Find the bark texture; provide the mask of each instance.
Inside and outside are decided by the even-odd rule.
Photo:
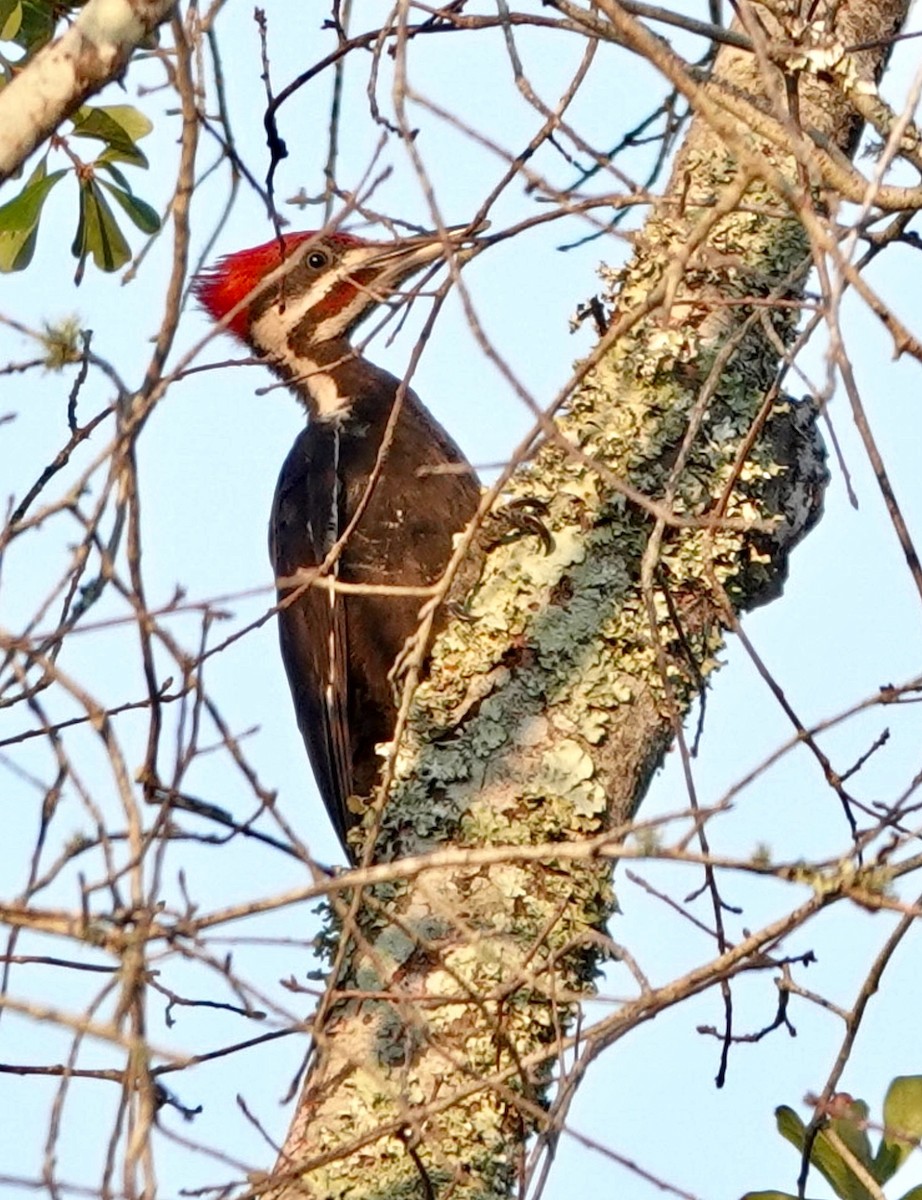
[[[315,1024],[316,1048],[303,1094],[273,1180],[273,1194],[323,1197],[508,1196],[521,1166],[526,1138],[545,1123],[548,1084],[578,1002],[590,993],[600,954],[598,933],[612,913],[611,860],[681,717],[717,664],[729,607],[738,612],[780,593],[790,550],[818,517],[826,473],[812,410],[790,403],[775,385],[786,350],[793,342],[819,215],[836,202],[830,185],[843,174],[860,182],[844,157],[854,150],[860,125],[853,98],[872,95],[887,52],[881,47],[851,56],[841,46],[887,38],[905,17],[906,3],[840,3],[833,28],[798,24],[780,5],[749,8],[755,53],[723,49],[707,82],[688,74],[670,49],[607,0],[598,0],[585,23],[649,58],[691,99],[697,113],[663,198],[647,220],[628,265],[608,275],[611,327],[542,446],[511,484],[512,495],[546,501],[555,546],[545,555],[530,538],[495,548],[460,620],[438,639],[431,674],[417,690],[376,844],[378,860],[423,853],[448,844],[469,850],[469,860],[408,870],[406,883],[364,888],[338,909],[337,983]],[[627,499],[625,483],[654,504]]]

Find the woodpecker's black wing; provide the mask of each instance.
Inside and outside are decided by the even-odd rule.
[[[311,586],[292,596],[291,588],[280,588],[279,628],[281,649],[301,731],[322,798],[347,852],[346,834],[359,818],[348,806],[350,796],[372,796],[381,764],[377,747],[392,740],[397,712],[391,671],[408,638],[416,631],[424,596],[388,593],[387,587],[425,587],[439,580],[451,556],[454,537],[473,517],[480,495],[476,474],[457,446],[411,392],[407,391],[393,437],[379,471],[376,462],[398,381],[366,363],[365,372],[379,384],[372,403],[358,390],[348,421],[312,420],[295,442],[282,469],[276,493],[270,535],[270,549],[277,580],[323,562],[333,544],[361,508],[359,519],[342,549],[337,565],[340,580],[370,588],[364,593],[339,594]]]
[[[279,587],[279,600],[290,602],[279,610],[278,622],[281,653],[292,694],[297,720],[325,807],[343,845],[351,822],[345,804],[353,791],[352,760],[349,736],[346,616],[342,596],[323,587]],[[269,540],[270,556],[277,581],[291,577],[301,569],[320,566],[336,539],[343,510],[337,470],[337,432],[314,422],[297,437],[281,469],[272,509]]]

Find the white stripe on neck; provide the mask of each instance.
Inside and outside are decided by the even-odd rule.
[[[346,415],[351,407],[350,399],[340,394],[335,378],[330,374],[313,367],[303,380],[315,404],[314,418],[322,422],[332,421],[337,422]]]
[[[290,353],[288,344],[291,333],[304,319],[308,311],[323,299],[326,295],[339,281],[334,277],[323,277],[300,296],[287,295],[282,291],[283,302],[275,301],[250,324],[249,338],[257,349],[271,358],[286,359]],[[284,283],[272,286],[284,287]]]
[[[308,406],[312,419],[322,422],[340,423],[351,411],[352,401],[349,396],[341,394],[334,375],[306,357],[296,355],[290,352],[280,360],[285,366],[284,376],[289,385],[308,393],[310,400]]]

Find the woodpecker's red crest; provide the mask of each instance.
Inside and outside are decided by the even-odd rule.
[[[193,292],[212,317],[219,322],[239,306],[240,310],[228,321],[228,329],[267,357],[286,354],[292,341],[314,345],[335,342],[347,336],[369,311],[391,295],[407,278],[443,255],[446,246],[437,235],[422,235],[395,242],[374,242],[343,233],[307,232],[286,234],[263,245],[225,256],[210,270],[200,273],[193,282]],[[456,251],[466,256],[467,249],[454,230],[446,235]]]
[[[390,673],[408,638],[416,632],[422,598],[374,591],[374,587],[429,587],[441,577],[452,553],[454,535],[472,519],[479,501],[478,478],[460,450],[413,393],[350,347],[348,337],[357,324],[410,276],[443,255],[446,243],[435,234],[392,243],[369,242],[347,234],[294,233],[224,258],[192,283],[196,296],[215,321],[229,318],[227,328],[269,364],[309,409],[309,423],[292,446],[278,480],[270,524],[270,555],[278,584],[280,645],[299,725],[323,800],[342,841],[359,818],[349,798],[371,796],[380,770],[379,744],[392,740],[397,709]],[[344,593],[291,581],[323,565],[358,512],[358,520],[329,570],[334,579],[366,585],[368,591]],[[468,234],[450,229],[446,238],[455,253],[467,258]],[[399,394],[400,408],[381,462],[378,456]]]

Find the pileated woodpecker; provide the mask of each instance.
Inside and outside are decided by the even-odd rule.
[[[400,389],[398,379],[363,358],[348,340],[358,324],[412,275],[444,254],[444,240],[430,234],[383,245],[346,234],[301,232],[229,255],[196,277],[192,288],[205,310],[260,356],[306,406],[309,421],[287,455],[278,480],[270,523],[269,548],[278,588],[280,646],[299,725],[324,804],[348,853],[347,831],[362,818],[349,804],[349,798],[371,796],[382,761],[375,747],[392,739],[397,712],[390,673],[407,639],[416,631],[423,597],[344,592],[292,581],[301,569],[319,567],[359,513],[330,571],[334,579],[349,584],[429,586],[441,576],[453,551],[453,537],[471,520],[480,499],[478,478],[463,454],[411,390],[406,388],[378,471],[377,461]],[[453,246],[460,250],[465,237],[451,230]]]

